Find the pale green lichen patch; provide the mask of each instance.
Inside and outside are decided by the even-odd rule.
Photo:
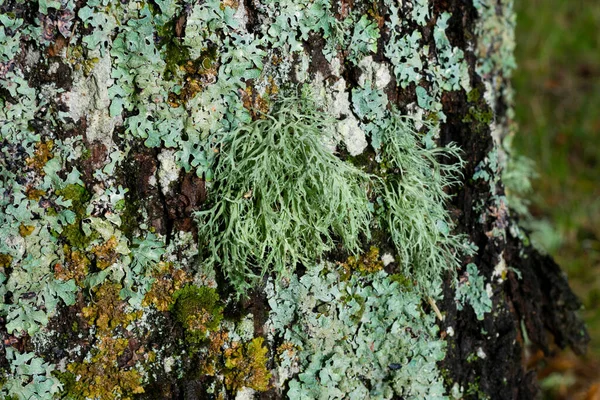
[[[445,356],[445,342],[439,338],[434,315],[426,313],[421,307],[421,296],[413,290],[404,290],[382,271],[367,276],[353,275],[348,281],[340,280],[340,275],[332,266],[322,264],[310,268],[302,277],[292,277],[288,283],[276,283],[268,286],[269,302],[272,309],[269,323],[275,336],[289,344],[280,352],[279,373],[285,377],[291,365],[299,364],[301,372],[290,381],[286,395],[291,399],[322,398],[357,398],[390,399],[395,395],[410,399],[445,398],[445,390],[436,363]]]
[[[460,265],[461,256],[473,252],[465,238],[453,233],[454,225],[444,204],[450,199],[446,189],[459,183],[463,163],[458,148],[451,145],[445,148],[437,148],[429,149],[420,143],[414,120],[399,115],[394,111],[384,119],[372,124],[371,134],[380,145],[379,150],[385,178],[379,187],[380,201],[376,214],[380,216],[380,223],[389,234],[397,252],[397,260],[404,275],[412,277],[426,292],[430,282],[440,277],[444,271],[454,272]],[[443,158],[454,162],[444,164],[438,161]]]
[[[368,146],[365,133],[361,127],[358,119],[352,111],[353,108],[351,103],[349,94],[346,90],[347,83],[342,77],[333,84],[328,87],[324,99],[327,113],[336,120],[334,124],[336,134],[326,142],[334,150],[338,141],[342,141],[346,149],[350,155],[355,156],[360,155]],[[325,91],[325,86],[320,86],[316,80],[313,84],[316,93]]]
[[[477,59],[477,71],[484,79],[486,87],[486,100],[495,111],[500,97],[505,97],[507,104],[511,104],[512,90],[507,84],[516,66],[514,55],[515,42],[514,31],[516,20],[512,0],[503,0],[496,4],[486,0],[475,0],[474,5],[480,17],[476,32],[478,36]]]
[[[478,270],[475,264],[471,263],[467,265],[467,270],[460,279],[456,291],[457,308],[461,311],[466,303],[470,304],[477,317],[478,320],[483,320],[486,313],[491,312],[492,310],[492,301],[489,291],[486,287],[484,277],[480,275]]]

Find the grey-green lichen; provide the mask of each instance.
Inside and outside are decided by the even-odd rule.
[[[462,310],[465,303],[469,303],[473,309],[476,315],[478,320],[483,320],[485,314],[492,310],[491,289],[492,291],[490,284],[485,285],[484,277],[481,276],[475,264],[471,263],[466,266],[466,271],[459,281],[456,291],[457,309]]]
[[[428,286],[446,271],[453,273],[459,267],[462,255],[473,253],[465,238],[453,233],[454,227],[445,206],[449,196],[446,190],[460,181],[461,168],[463,164],[459,151],[454,145],[429,149],[420,143],[414,121],[393,112],[384,119],[380,119],[371,129],[371,135],[377,137],[382,165],[385,166],[386,178],[380,189],[381,202],[379,211],[382,225],[390,235],[397,253],[397,259],[403,273],[411,277],[422,286]],[[443,158],[454,159],[452,163],[444,164],[438,161]]]
[[[434,315],[424,311],[421,306],[421,296],[414,289],[402,287],[383,271],[367,275],[353,275],[345,281],[333,265],[319,264],[308,269],[302,277],[293,277],[286,283],[271,283],[267,290],[272,311],[268,325],[272,333],[285,342],[279,360],[278,372],[283,379],[293,372],[292,366],[297,365],[301,372],[290,381],[286,396],[291,399],[317,398],[322,399],[349,398],[391,399],[394,395],[409,399],[445,399],[445,390],[436,363],[445,357],[445,342],[439,338]]]

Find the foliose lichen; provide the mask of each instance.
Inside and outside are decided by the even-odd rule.
[[[331,265],[321,264],[310,268],[302,277],[292,277],[288,283],[271,283],[267,290],[272,311],[269,322],[273,335],[284,340],[288,347],[280,355],[279,374],[286,375],[285,369],[297,362],[301,372],[289,382],[288,397],[292,399],[317,398],[362,398],[389,399],[396,395],[411,399],[443,398],[445,390],[435,363],[444,357],[445,342],[438,338],[435,316],[422,310],[420,294],[414,290],[403,290],[382,271],[365,276],[354,275],[348,280],[340,280],[339,272]]]

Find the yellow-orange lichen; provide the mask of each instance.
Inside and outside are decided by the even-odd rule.
[[[74,394],[88,398],[109,400],[116,399],[128,400],[132,399],[134,394],[145,393],[141,384],[142,378],[139,372],[132,368],[127,370],[118,364],[118,359],[128,347],[129,341],[124,338],[113,338],[109,336],[102,336],[96,348],[92,350],[92,359],[67,365],[67,370],[76,376],[68,390]]]
[[[227,7],[234,9],[238,9],[239,5],[239,0],[222,0],[222,2],[220,6],[221,10],[224,10],[226,6]]]
[[[154,281],[150,289],[146,294],[142,303],[143,306],[148,306],[153,305],[157,310],[166,312],[173,303],[173,293],[181,288],[191,281],[192,278],[182,269],[177,269],[170,263],[161,263],[158,268],[153,274]]]
[[[268,360],[267,356],[268,350],[263,344],[264,339],[260,336],[245,344],[237,342],[232,343],[231,347],[224,351],[225,367],[223,372],[225,379],[225,385],[230,390],[237,391],[244,387],[247,387],[259,391],[268,391],[271,374],[266,365]]]
[[[214,332],[209,333],[209,341],[204,356],[200,358],[199,370],[203,375],[214,376],[217,374],[218,368],[220,371],[220,365],[223,345],[228,342],[229,338],[228,332],[224,330],[221,330]]]
[[[349,257],[346,262],[341,264],[347,273],[351,273],[355,271],[365,274],[370,273],[374,273],[383,269],[384,267],[383,261],[379,258],[379,250],[377,247],[371,246],[368,252],[365,253],[358,257],[352,256]]]
[[[26,237],[32,234],[35,229],[35,226],[21,224],[19,227],[19,232],[20,236],[25,237]]]
[[[0,268],[5,268],[10,266],[13,258],[8,254],[0,253]]]
[[[35,146],[35,150],[33,156],[26,159],[26,164],[33,168],[39,173],[43,176],[43,168],[48,161],[54,157],[52,150],[54,146],[54,142],[51,140],[44,142],[38,142]]]
[[[63,245],[63,251],[65,255],[64,261],[65,259],[64,265],[57,263],[54,267],[54,274],[56,279],[66,280],[75,279],[76,283],[81,286],[88,272],[90,261],[81,251],[73,250],[67,245]]]
[[[186,73],[182,87],[178,93],[171,92],[168,96],[168,104],[172,107],[176,108],[192,99],[205,87],[215,81],[218,73],[217,64],[215,61],[215,53],[211,50],[206,50],[197,60],[189,60],[178,68]]]
[[[26,191],[26,195],[29,200],[39,201],[41,197],[45,195],[47,193],[43,190],[35,189],[32,187],[28,187]]]
[[[99,334],[109,334],[119,326],[125,327],[131,322],[141,317],[141,311],[133,313],[127,313],[125,310],[127,306],[126,302],[120,299],[119,293],[122,288],[120,284],[114,283],[105,283],[94,290],[94,296],[95,300],[89,307],[84,307],[82,311],[83,315],[91,324],[95,324]]]
[[[118,260],[119,256],[116,249],[118,243],[116,238],[113,235],[110,239],[103,244],[96,246],[92,250],[92,252],[95,256],[96,262],[96,266],[101,270],[103,270],[114,264]]]
[[[243,106],[249,111],[253,119],[264,119],[269,111],[270,107],[269,101],[259,94],[255,92],[252,86],[247,86],[241,93],[241,98]]]
[[[265,89],[265,93],[270,96],[276,96],[279,92],[279,88],[276,83],[273,77],[269,75],[268,80],[268,84]]]
[[[287,342],[283,342],[277,349],[277,353],[281,356],[285,353],[288,357],[292,358],[296,354],[298,349],[297,346],[290,342],[285,341]]]

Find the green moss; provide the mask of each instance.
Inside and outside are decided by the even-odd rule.
[[[217,75],[217,57],[218,59],[217,47],[210,46],[201,52],[200,56],[194,60],[186,59],[181,59],[177,61],[178,68],[185,73],[182,79],[181,87],[175,92],[170,92],[168,98],[170,107],[178,107],[192,99],[209,83],[215,80]],[[172,74],[166,72],[167,77]],[[169,68],[168,62],[166,67]]]
[[[71,205],[69,208],[75,213],[76,217],[75,221],[63,228],[61,235],[71,247],[82,249],[86,248],[90,241],[94,239],[95,235],[87,236],[83,231],[81,225],[82,220],[85,218],[87,204],[91,198],[90,192],[83,186],[76,184],[70,184],[65,187],[56,191],[57,195],[62,197],[66,200],[71,200]]]
[[[479,124],[477,125],[482,125],[488,127],[494,118],[494,114],[492,109],[488,107],[478,108],[473,106],[469,108],[468,114],[464,117],[462,121],[466,123],[474,122]]]
[[[237,391],[245,387],[253,389],[257,391],[268,391],[271,374],[267,368],[268,356],[267,358],[268,349],[263,345],[264,339],[258,336],[248,343],[244,344],[235,343],[224,352],[225,363],[225,367],[223,372],[226,386],[229,390]]]
[[[480,93],[479,89],[475,88],[467,93],[467,100],[470,105],[467,114],[463,117],[462,122],[470,124],[471,131],[477,134],[481,134],[489,130],[489,125],[494,119],[494,111],[487,103]]]
[[[353,313],[349,315],[350,320],[355,324],[359,325],[365,311],[366,299],[363,297],[355,293],[351,293],[351,294],[345,297],[342,301],[346,304],[353,308]],[[324,308],[326,312],[326,307],[321,307]],[[319,308],[316,309],[319,311]]]
[[[479,382],[479,377],[477,377],[474,382],[472,382],[468,383],[467,388],[465,394],[468,396],[473,396],[473,398],[480,400],[487,400],[491,398],[481,389]]]
[[[478,88],[474,88],[467,93],[467,101],[470,103],[474,103],[480,100],[482,96]]]
[[[476,353],[471,353],[467,355],[466,360],[468,364],[475,362],[479,359]]]
[[[204,286],[200,287],[192,285],[188,285],[173,294],[174,303],[171,310],[178,322],[182,324],[186,331],[186,340],[194,344],[197,344],[205,341],[209,332],[213,332],[217,330],[223,317],[223,308],[220,304],[220,299],[218,294],[214,288]]]
[[[180,66],[181,66],[190,59],[190,52],[188,46],[184,45],[182,40],[176,35],[176,28],[178,17],[176,17],[161,27],[156,28],[160,40],[158,46],[158,47],[163,53],[163,57],[166,64],[164,72],[164,77],[167,81],[173,79],[179,75],[178,72]]]
[[[80,157],[79,160],[84,161],[90,159],[91,155],[91,153],[90,149],[86,147],[86,148],[83,149]]]
[[[128,192],[123,200],[118,202],[115,209],[120,211],[120,217],[122,222],[120,228],[121,231],[128,239],[133,240],[135,228],[137,228],[140,216],[140,210],[142,209],[142,205],[140,201],[136,199]]]
[[[65,187],[56,191],[56,194],[62,196],[66,200],[72,200],[72,207],[74,211],[80,211],[84,204],[91,199],[91,195],[86,189],[86,188],[78,184],[70,184]]]
[[[408,289],[410,289],[414,288],[414,283],[410,278],[405,275],[401,274],[393,274],[389,276],[390,281],[398,283],[401,287]]]
[[[92,239],[91,236],[86,236],[81,228],[80,221],[78,221],[69,225],[64,228],[61,235],[68,243],[72,247],[83,249],[85,249]]]
[[[67,54],[67,61],[73,66],[74,70],[81,70],[86,78],[91,74],[91,73],[96,65],[99,61],[98,57],[90,58],[86,57],[87,50],[81,45],[76,45],[69,47]]]

